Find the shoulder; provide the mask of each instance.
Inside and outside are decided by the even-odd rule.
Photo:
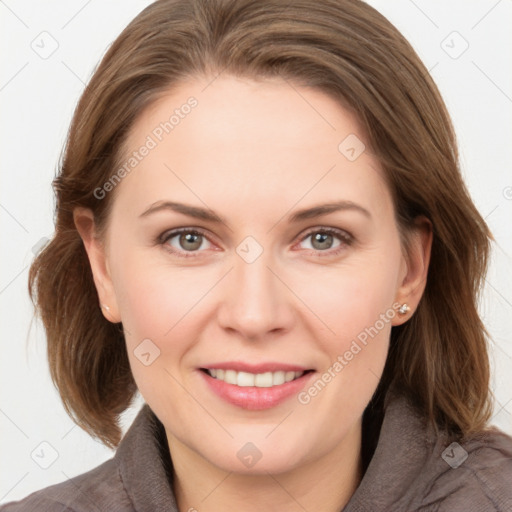
[[[428,422],[420,408],[416,407],[411,400],[398,393],[388,394],[377,445],[361,482],[344,512],[356,512],[392,510],[398,512],[481,512],[485,511],[512,512],[512,438],[495,427],[490,427],[468,438],[454,438],[446,430],[433,428]]]
[[[163,427],[146,404],[139,412],[118,446],[114,457],[93,469],[76,477],[33,493],[20,501],[8,503],[0,507],[0,512],[98,512],[102,511],[131,512],[138,510],[178,510],[165,468],[162,462],[165,458],[161,444],[161,437],[165,435]]]
[[[440,440],[433,451],[431,462],[433,476],[428,485],[424,503],[430,506],[438,505],[433,509],[442,512],[455,512],[460,510],[465,512],[489,510],[504,512],[512,511],[512,438],[495,427],[491,427],[465,441],[447,443]]]
[[[124,488],[117,461],[113,458],[87,472],[55,485],[50,486],[35,492],[20,501],[12,502],[0,506],[0,512],[85,512],[111,510],[122,512],[134,511],[133,507]]]

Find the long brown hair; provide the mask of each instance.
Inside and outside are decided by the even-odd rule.
[[[368,145],[382,164],[394,200],[396,219],[402,233],[406,233],[418,215],[425,215],[432,223],[434,234],[430,266],[425,292],[414,315],[406,324],[392,329],[389,355],[379,388],[386,390],[392,383],[417,406],[431,424],[465,436],[484,428],[491,411],[486,333],[476,307],[486,269],[491,236],[485,223],[475,207],[461,178],[454,132],[439,91],[414,50],[392,24],[370,6],[358,0],[159,0],[142,11],[111,45],[86,88],[75,111],[59,172],[54,182],[56,197],[56,231],[51,241],[37,257],[30,268],[29,290],[46,329],[51,374],[68,412],[82,428],[112,447],[120,442],[119,416],[129,405],[136,391],[125,347],[122,325],[107,322],[101,313],[86,252],[73,221],[73,209],[80,205],[93,210],[98,228],[105,226],[114,193],[99,200],[93,192],[110,178],[119,164],[127,133],[144,110],[179,82],[198,75],[215,77],[219,72],[248,77],[282,77],[292,83],[321,89],[354,112],[364,128]]]

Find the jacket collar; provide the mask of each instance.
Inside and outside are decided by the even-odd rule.
[[[416,510],[414,503],[405,503],[422,495],[422,488],[432,479],[449,468],[440,456],[435,456],[445,441],[445,435],[441,431],[438,436],[406,397],[390,389],[385,397],[384,416],[376,448],[360,483],[347,505],[343,508],[343,512],[366,512],[370,510]],[[412,491],[415,487],[417,492]]]
[[[394,505],[409,492],[420,472],[425,471],[425,465],[435,449],[433,445],[442,442],[426,426],[423,419],[404,397],[388,391],[384,407],[384,417],[380,431],[378,443],[360,484],[342,512],[356,512],[372,510],[386,510]],[[146,403],[141,409],[119,446],[116,457],[125,489],[137,512],[155,511],[179,512],[172,488],[172,465],[163,426]],[[443,462],[440,456],[436,472],[442,469]]]
[[[161,438],[165,437],[163,426],[148,405],[144,404],[131,426],[125,435],[116,452],[115,458],[118,462],[120,473],[124,487],[134,507],[137,512],[152,512],[156,511],[169,512],[179,512],[171,485],[170,476],[166,470],[166,465],[162,457],[169,457],[167,441]]]

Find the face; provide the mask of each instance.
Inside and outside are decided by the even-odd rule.
[[[183,449],[226,471],[261,473],[287,471],[333,453],[341,454],[360,429],[361,416],[379,381],[387,355],[391,326],[402,322],[395,307],[402,299],[408,269],[402,251],[391,197],[378,161],[363,146],[365,138],[354,116],[320,91],[292,85],[276,79],[258,82],[226,76],[214,80],[198,79],[185,82],[147,110],[133,127],[127,143],[126,161],[138,154],[113,191],[114,202],[106,233],[105,274],[94,268],[99,297],[110,306],[109,319],[123,323],[132,371],[140,392],[166,428],[171,450]]]

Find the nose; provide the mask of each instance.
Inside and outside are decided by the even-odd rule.
[[[218,312],[218,319],[222,328],[238,335],[242,338],[254,341],[263,339],[290,331],[296,319],[293,306],[293,294],[283,281],[271,260],[264,252],[256,261],[249,263],[236,256],[234,267],[230,273],[222,293],[222,302]]]

